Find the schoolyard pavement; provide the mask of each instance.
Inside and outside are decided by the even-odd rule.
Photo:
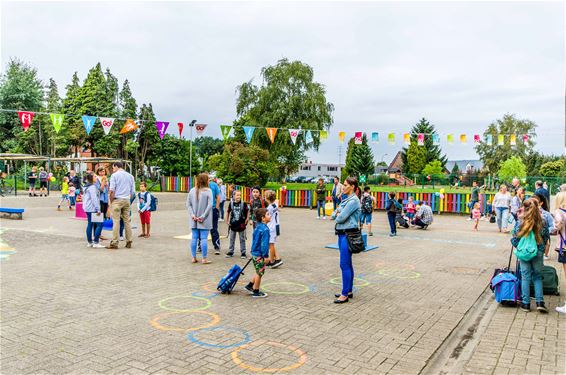
[[[545,296],[551,314],[525,313],[517,309],[498,307],[486,289],[494,268],[506,265],[510,247],[508,236],[496,232],[496,226],[482,221],[478,233],[471,232],[471,224],[463,216],[441,215],[427,231],[399,228],[397,238],[388,238],[385,213],[374,212],[374,235],[368,242],[380,248],[354,256],[356,295],[348,304],[333,305],[334,293],[341,291],[338,251],[323,247],[336,242],[331,221],[315,220],[315,210],[284,208],[281,213],[282,235],[277,245],[285,263],[279,269],[267,270],[262,286],[270,297],[254,300],[241,289],[253,272],[250,266],[231,295],[219,295],[214,287],[233,263],[244,264],[240,258],[226,259],[227,239],[222,239],[222,255],[210,255],[212,265],[190,264],[188,240],[174,238],[189,234],[184,194],[161,193],[159,209],[152,217],[152,238],[135,239],[132,249],[111,250],[86,248],[85,221],[73,219],[71,211],[55,211],[57,197],[42,198],[16,197],[2,198],[2,207],[25,207],[24,221],[0,219],[1,321],[0,344],[1,374],[95,374],[135,374],[266,373],[283,372],[301,374],[343,373],[378,374],[458,373],[481,374],[566,374],[566,316],[560,316],[553,309],[564,301],[566,290],[563,273],[554,259],[547,263],[557,267],[563,292],[561,297]],[[227,226],[221,222],[220,233],[226,236]],[[134,213],[133,222],[139,226],[139,218]]]

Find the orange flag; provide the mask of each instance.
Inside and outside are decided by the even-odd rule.
[[[273,142],[274,144],[274,140],[278,129],[276,128],[266,128],[267,133],[269,138],[270,138],[272,144]]]
[[[127,119],[125,123],[120,132],[120,134],[124,134],[138,129],[138,126],[133,119]]]

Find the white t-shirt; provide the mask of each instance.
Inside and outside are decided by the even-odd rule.
[[[498,192],[495,196],[493,200],[493,207],[509,207],[511,203],[511,198],[512,200],[510,193],[508,192],[504,194],[500,192]]]
[[[270,230],[270,231],[275,232],[276,230],[276,226],[279,225],[279,212],[278,208],[277,203],[274,202],[267,207],[267,211],[270,213],[271,219],[271,220],[267,225]]]

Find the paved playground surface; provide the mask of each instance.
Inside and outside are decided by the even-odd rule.
[[[243,259],[211,255],[212,265],[191,264],[187,240],[174,238],[189,234],[184,194],[162,193],[159,210],[152,217],[152,239],[134,239],[133,249],[88,249],[84,237],[85,221],[73,219],[69,211],[56,212],[56,197],[43,198],[15,197],[2,198],[2,207],[25,207],[24,220],[0,220],[1,322],[0,374],[70,373],[75,374],[262,373],[283,372],[301,374],[327,373],[404,374],[430,373],[511,374],[527,373],[566,374],[566,318],[553,310],[565,297],[545,297],[551,313],[546,315],[497,306],[485,290],[494,268],[505,265],[510,249],[508,236],[497,233],[496,225],[480,222],[480,233],[474,233],[464,217],[448,215],[435,216],[435,223],[427,231],[399,229],[397,238],[387,238],[387,222],[384,212],[374,213],[374,235],[368,242],[380,248],[354,256],[357,288],[355,298],[345,305],[333,305],[334,293],[341,291],[338,251],[323,247],[336,241],[331,221],[315,220],[315,210],[284,208],[281,213],[282,235],[278,244],[285,264],[278,269],[267,270],[263,283],[268,299],[253,299],[241,289],[253,271],[249,269],[232,295],[217,295],[215,285],[233,263],[244,264]],[[558,268],[564,296],[566,284],[554,254],[550,264]],[[221,235],[228,231],[224,222],[220,224]],[[221,245],[224,253],[229,245],[224,238]]]

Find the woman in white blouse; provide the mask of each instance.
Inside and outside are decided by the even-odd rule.
[[[507,186],[503,183],[500,187],[499,192],[495,196],[493,200],[493,206],[495,210],[497,219],[497,224],[500,232],[504,232],[505,233],[509,232],[507,228],[508,222],[509,209],[511,204],[511,200],[512,198],[510,194],[507,190]]]

